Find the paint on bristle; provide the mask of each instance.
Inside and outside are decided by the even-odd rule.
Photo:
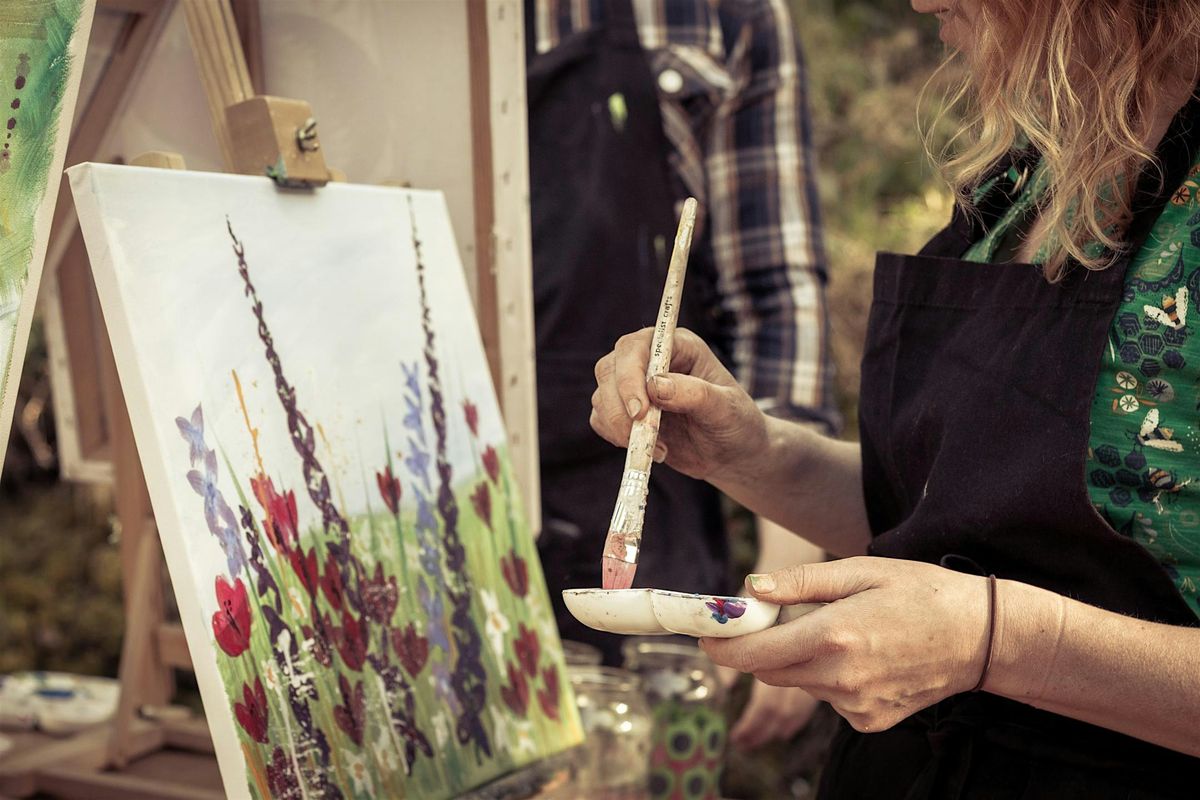
[[[606,590],[621,589],[631,589],[637,568],[636,562],[629,562],[607,555],[603,558],[602,577],[602,588]]]

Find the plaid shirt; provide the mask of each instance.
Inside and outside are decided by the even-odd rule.
[[[826,262],[821,238],[802,56],[783,0],[632,0],[641,42],[656,80],[664,131],[673,151],[668,155],[679,189],[700,200],[702,224],[707,226],[717,277],[717,347],[731,356],[738,380],[769,414],[818,423],[830,431],[839,424],[833,402],[825,302]],[[536,52],[552,50],[563,38],[604,20],[606,0],[536,0]]]

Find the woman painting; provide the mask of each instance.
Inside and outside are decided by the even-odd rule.
[[[847,559],[748,578],[753,594],[778,603],[827,602],[826,606],[791,623],[738,639],[701,642],[713,659],[776,685],[798,686],[829,702],[845,718],[819,796],[1057,798],[1196,797],[1200,792],[1200,346],[1188,314],[1189,297],[1200,292],[1200,102],[1195,95],[1200,57],[1200,0],[912,0],[915,10],[938,15],[943,39],[967,60],[970,120],[945,168],[960,198],[951,223],[916,256],[879,255],[863,368],[859,444],[833,441],[762,414],[698,338],[681,331],[669,375],[645,382],[650,330],[625,336],[598,364],[592,426],[615,445],[626,443],[634,409],[653,401],[665,410],[660,439],[668,465],[712,483],[754,510]]]

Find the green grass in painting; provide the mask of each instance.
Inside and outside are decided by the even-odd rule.
[[[321,667],[307,651],[299,668],[312,676],[319,699],[308,702],[315,726],[329,737],[333,762],[325,766],[347,798],[449,797],[578,742],[581,735],[534,544],[519,510],[502,487],[512,480],[508,454],[501,452],[501,479],[491,486],[492,529],[475,513],[470,492],[488,479],[485,469],[456,486],[460,536],[467,550],[468,570],[474,587],[472,612],[484,640],[483,655],[488,677],[488,714],[483,719],[495,752],[492,759],[478,759],[472,749],[460,747],[454,736],[454,721],[432,681],[434,654],[411,682],[418,724],[433,745],[435,758],[417,757],[411,776],[404,776],[400,745],[381,708],[386,701],[381,683],[368,664],[361,672],[348,669],[334,651],[332,668]],[[268,800],[255,776],[264,776],[274,748],[293,739],[296,732],[263,616],[254,608],[250,648],[239,657],[230,657],[213,645],[231,708],[243,699],[242,685],[253,686],[256,675],[264,681],[268,704],[268,744],[260,744],[239,726],[237,730],[246,757],[252,796]],[[403,504],[397,516],[380,507],[350,520],[354,552],[370,573],[378,562],[397,578],[398,598],[390,628],[403,629],[408,623],[427,624],[415,586],[421,571],[415,528],[415,509]],[[531,682],[527,714],[521,720],[508,709],[501,695],[509,663],[520,663],[513,642],[521,626],[537,632],[541,645],[539,668],[551,667],[558,672],[558,721],[547,716],[539,705],[535,692],[541,681]],[[266,562],[284,598],[284,618],[295,631],[310,621],[306,591],[293,569],[266,544]],[[364,681],[368,719],[361,748],[338,727],[333,706],[340,704],[339,673],[351,682]],[[526,598],[516,596],[505,581],[499,559],[515,551],[528,565],[530,590]],[[301,534],[301,548],[316,547],[323,565],[325,533],[315,528]],[[481,589],[495,596],[500,614],[489,621]],[[494,651],[488,624],[503,626],[501,652]],[[257,508],[235,475],[239,503],[246,508]],[[249,568],[241,577],[252,588],[254,576]],[[377,641],[367,643],[372,652],[381,647]],[[378,626],[371,626],[372,636],[379,638]]]
[[[33,256],[35,225],[48,188],[57,186],[49,174],[55,156],[63,97],[71,74],[70,46],[85,0],[52,0],[44,3],[28,3],[6,11],[6,24],[0,27],[0,319],[9,318],[9,324],[0,327],[0,401],[6,393],[17,330],[12,318],[17,314]]]
[[[29,25],[9,25],[0,31],[0,120],[15,119],[14,127],[0,126],[0,148],[7,144],[6,168],[0,167],[0,297],[8,300],[23,284],[32,250],[34,217],[49,184],[49,170],[54,158],[61,104],[71,71],[70,44],[83,7],[83,0],[56,0],[41,6],[31,6]],[[24,38],[32,31],[44,32],[44,38]],[[26,80],[19,91],[15,83],[22,72]],[[13,101],[19,101],[19,107],[12,108]],[[41,17],[39,26],[34,16]]]

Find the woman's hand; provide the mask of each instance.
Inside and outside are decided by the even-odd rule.
[[[655,460],[665,460],[675,469],[697,479],[712,479],[720,475],[737,475],[741,467],[765,451],[767,444],[766,417],[700,338],[687,329],[676,330],[669,374],[645,381],[653,331],[650,327],[622,337],[611,352],[596,363],[597,388],[592,398],[591,424],[596,433],[621,448],[627,445],[633,421],[643,418],[651,402],[663,409]]]
[[[987,646],[988,606],[986,579],[919,562],[861,557],[820,564],[801,565],[748,579],[748,587],[757,598],[775,603],[828,602],[827,606],[783,625],[733,639],[702,639],[701,646],[716,663],[749,672],[766,684],[801,687],[818,699],[827,701],[859,731],[881,731],[945,697],[971,689],[979,679]]]

